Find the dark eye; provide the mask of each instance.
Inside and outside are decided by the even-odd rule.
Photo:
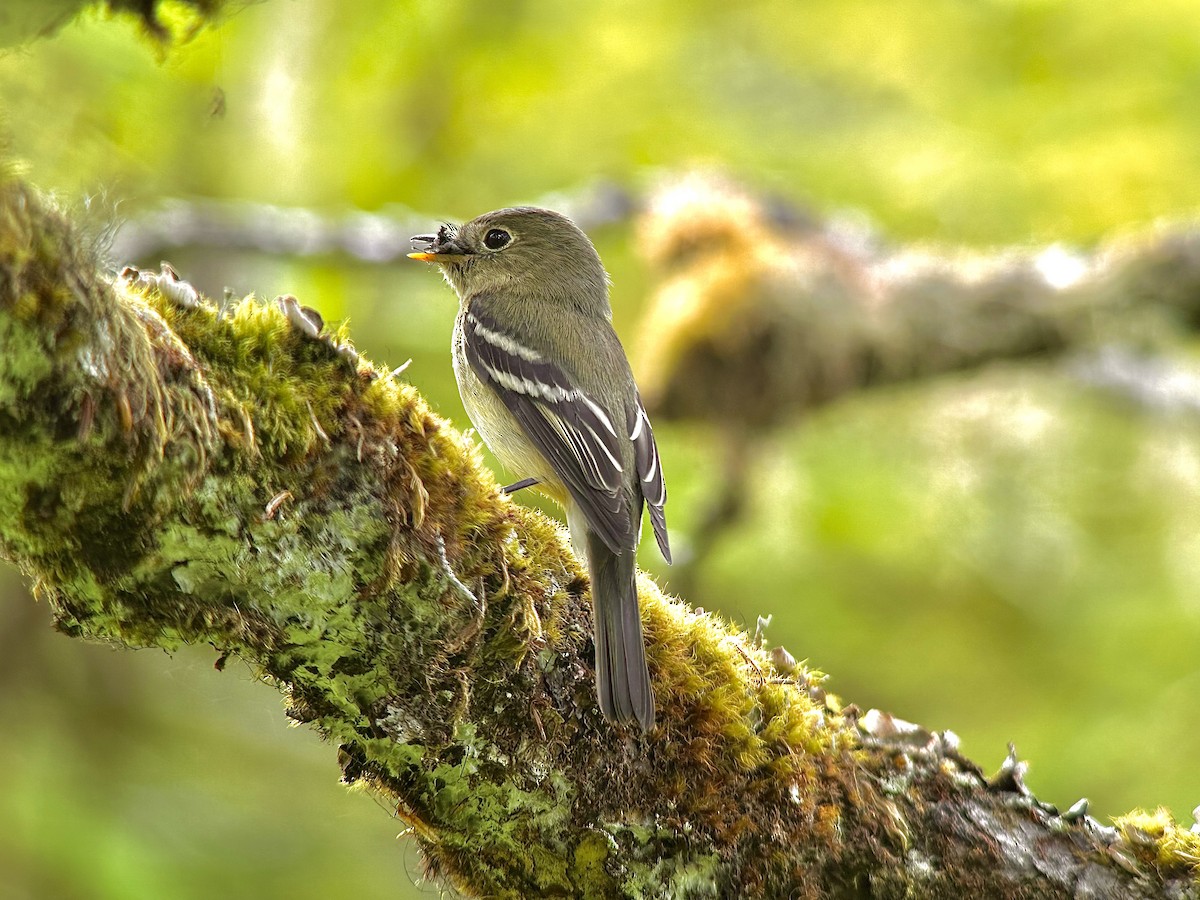
[[[487,248],[493,250],[499,250],[508,244],[511,240],[511,236],[507,231],[500,229],[490,229],[486,234],[484,238],[484,243]]]

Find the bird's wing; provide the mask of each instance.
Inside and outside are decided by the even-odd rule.
[[[635,407],[630,408],[628,416],[629,435],[634,447],[636,465],[642,493],[645,499],[658,546],[665,560],[670,563],[671,557],[664,509],[667,495],[661,462],[650,421],[638,394]]]
[[[472,303],[464,315],[463,331],[465,355],[476,375],[497,393],[535,447],[543,454],[584,514],[587,522],[613,552],[622,552],[636,547],[637,537],[626,491],[621,490],[625,480],[620,441],[610,415],[591,397],[575,385],[563,369],[523,342]]]

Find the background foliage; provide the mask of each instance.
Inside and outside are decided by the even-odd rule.
[[[866,215],[892,240],[976,245],[1065,242],[1085,247],[1105,235],[1193,213],[1200,199],[1200,7],[1188,2],[1030,0],[581,4],[272,0],[241,9],[167,53],[127,19],[93,13],[0,57],[1,128],[29,178],[85,210],[99,230],[177,196],[257,200],[334,213],[387,210],[420,226],[518,202],[553,203],[604,180],[642,193],[667,171],[708,164],[817,213]],[[1145,414],[1083,389],[1058,367],[1022,364],[864,396],[830,408],[764,446],[747,520],[703,562],[691,601],[748,624],[774,613],[768,636],[833,674],[832,687],[846,699],[961,734],[967,754],[994,768],[1010,739],[1033,764],[1029,781],[1041,797],[1064,806],[1087,794],[1100,815],[1163,803],[1185,820],[1200,796],[1200,423]],[[333,749],[286,727],[276,696],[234,666],[218,676],[208,647],[170,657],[83,645],[55,635],[15,571],[0,578],[0,895],[18,897],[393,897],[419,879],[419,862],[377,805],[336,785]],[[202,289],[293,293],[331,319],[349,316],[358,346],[375,360],[414,361],[407,374],[451,420],[466,426],[449,370],[448,337],[455,308],[447,289],[421,266],[372,266],[334,256],[296,258],[183,247],[171,261]],[[681,547],[709,485],[721,478],[710,432],[701,424],[658,428],[670,480],[672,528]],[[651,285],[626,220],[593,230],[613,277],[618,329],[631,336]]]

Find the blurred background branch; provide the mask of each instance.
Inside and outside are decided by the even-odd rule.
[[[366,263],[383,264],[397,261],[412,249],[409,238],[430,224],[431,216],[406,209],[389,208],[379,212],[336,213],[244,201],[201,198],[161,200],[154,208],[121,221],[110,246],[110,255],[117,260],[150,259],[182,249],[241,250],[286,257],[339,256]],[[558,192],[534,201],[536,205],[549,206],[569,214],[583,228],[588,229],[630,222],[636,201],[632,194],[613,182],[592,183],[578,190]]]
[[[660,188],[638,223],[638,245],[660,281],[640,326],[642,391],[649,410],[660,420],[705,421],[721,433],[721,476],[692,535],[692,555],[675,579],[687,591],[696,576],[691,564],[702,562],[724,531],[737,526],[755,460],[773,431],[829,403],[868,389],[913,382],[1020,358],[1043,362],[1121,341],[1130,351],[1179,341],[1200,326],[1200,231],[1188,224],[1162,225],[1144,235],[1123,238],[1086,254],[1059,246],[979,251],[945,248],[889,248],[861,225],[854,230],[789,213],[719,174],[694,172]],[[1110,356],[1077,369],[1087,381],[1132,395],[1135,380],[1144,388],[1163,379],[1143,365],[1138,379]]]

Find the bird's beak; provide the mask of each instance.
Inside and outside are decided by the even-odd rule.
[[[415,252],[407,254],[408,258],[426,262],[441,264],[448,264],[458,262],[467,258],[469,254],[461,252],[452,245],[447,245],[440,249]]]
[[[427,244],[427,249],[406,254],[409,258],[421,261],[442,264],[454,263],[463,260],[467,255],[453,238],[447,239],[447,235],[442,232],[437,235],[421,235],[415,236],[410,239],[414,244]]]

